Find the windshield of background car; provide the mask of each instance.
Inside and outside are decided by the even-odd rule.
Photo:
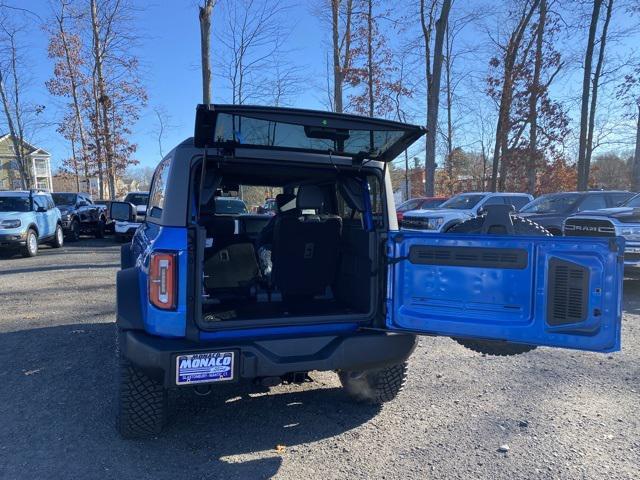
[[[428,199],[430,200],[425,200],[420,204],[420,208],[423,209],[439,208],[444,202],[444,200],[442,199]]]
[[[27,212],[31,210],[31,203],[28,196],[0,196],[0,212]]]
[[[640,194],[633,197],[626,202],[622,203],[620,206],[626,207],[639,208],[640,206]]]
[[[400,212],[404,212],[416,209],[420,206],[420,200],[418,199],[410,199],[401,204],[397,207],[397,211]]]
[[[128,202],[133,204],[137,206],[146,206],[148,202],[148,198],[149,198],[148,194],[128,194],[125,199],[125,202]]]
[[[458,209],[462,210],[467,209],[471,209],[477,205],[485,196],[481,194],[461,194],[453,197],[440,205],[440,208],[453,209]]]
[[[534,200],[520,210],[521,213],[536,213],[540,214],[557,213],[563,213],[575,205],[579,198],[579,194],[552,194],[548,195],[544,195]]]
[[[52,193],[52,197],[56,206],[65,205],[75,205],[77,197],[77,194],[65,193]]]
[[[217,197],[215,200],[215,214],[229,214],[234,215],[247,213],[247,209],[246,205],[243,200],[236,199],[232,199]]]

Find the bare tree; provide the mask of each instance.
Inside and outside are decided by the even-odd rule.
[[[25,116],[29,107],[23,96],[26,85],[24,73],[21,68],[21,60],[24,56],[24,51],[18,45],[18,37],[22,32],[21,26],[10,20],[10,16],[5,14],[4,10],[0,10],[0,97],[8,129],[10,134],[22,188],[33,188],[31,167],[28,162],[26,147],[26,121]]]
[[[508,148],[508,134],[511,127],[510,122],[510,114],[513,97],[513,91],[517,60],[524,35],[532,17],[539,5],[540,0],[526,0],[517,14],[517,22],[511,31],[506,45],[498,45],[502,54],[502,59],[494,59],[494,63],[502,63],[503,69],[502,88],[500,94],[498,117],[496,128],[495,143],[493,154],[491,186],[491,191],[496,191],[498,187],[498,168],[501,163],[500,176],[500,188],[503,188],[506,177],[506,161],[500,162],[501,158],[506,156]]]
[[[585,57],[585,78],[587,79],[586,90],[583,83],[579,151],[578,164],[578,190],[585,190],[588,188],[590,168],[590,162],[593,150],[593,138],[599,85],[601,80],[603,66],[609,26],[612,14],[614,0],[608,0],[606,5],[605,18],[599,39],[598,56],[595,70],[591,76],[591,61],[588,66],[589,68],[587,71],[587,62]],[[587,46],[587,55],[593,55],[594,44]],[[596,27],[598,20],[598,14],[592,13],[592,24],[595,16]],[[589,37],[591,38],[591,25]],[[594,8],[597,1],[594,2]],[[589,103],[590,101],[590,106],[586,107]]]
[[[435,159],[436,143],[436,132],[438,121],[438,112],[440,96],[440,88],[443,59],[443,48],[445,35],[452,2],[451,0],[443,0],[439,17],[435,24],[436,32],[433,56],[433,68],[427,94],[427,126],[425,160],[425,194],[428,196],[433,196],[435,192],[435,171],[436,163]],[[429,58],[425,58],[425,62],[429,62]]]
[[[536,186],[537,163],[539,162],[539,155],[537,142],[538,126],[538,101],[540,94],[540,80],[542,67],[543,45],[543,41],[545,29],[547,9],[547,0],[540,0],[538,23],[535,34],[536,42],[536,47],[534,59],[534,69],[532,85],[529,97],[529,112],[530,122],[529,149],[530,153],[527,160],[527,192],[534,194]]]
[[[158,150],[160,158],[164,158],[163,140],[166,136],[167,131],[176,127],[171,124],[172,118],[164,106],[154,106],[153,111],[155,118],[154,133],[156,137],[158,146]]]
[[[224,4],[226,8],[222,11],[224,27],[215,34],[218,42],[223,48],[219,57],[219,74],[228,81],[231,89],[233,104],[244,104],[247,100],[265,97],[265,82],[272,82],[273,76],[265,78],[265,72],[272,72],[275,64],[282,63],[283,46],[286,40],[284,16],[289,7],[282,3],[277,5],[263,0],[236,0]]]
[[[211,24],[212,12],[218,0],[204,0],[203,3],[199,8],[200,38],[201,50],[202,90],[203,88],[203,104],[211,104],[211,65],[210,48]]]
[[[90,185],[88,179],[90,175],[89,164],[88,141],[85,126],[85,121],[81,103],[81,89],[87,82],[80,69],[82,65],[81,52],[81,43],[78,36],[68,32],[69,15],[68,11],[72,5],[72,0],[58,0],[57,9],[54,13],[55,26],[50,29],[49,56],[53,58],[60,58],[60,64],[56,65],[54,78],[46,82],[48,90],[55,95],[70,96],[74,116],[73,129],[71,133],[72,148],[75,160],[76,145],[75,147],[76,134],[80,141],[80,156],[86,181],[86,190],[90,191]]]
[[[342,0],[331,0],[331,12],[333,64],[333,110],[339,113],[343,113],[343,88],[345,81],[345,73],[350,68],[351,60],[352,23],[353,5],[353,0],[346,0],[344,10],[340,9],[343,3]],[[344,26],[342,26],[342,20],[344,17]]]

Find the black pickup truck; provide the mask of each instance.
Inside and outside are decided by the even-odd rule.
[[[78,240],[81,234],[93,235],[97,238],[103,238],[107,227],[107,208],[103,205],[98,205],[94,203],[89,194],[85,193],[76,193],[58,192],[52,194],[53,199],[61,214],[64,234],[71,240],[74,241]]]

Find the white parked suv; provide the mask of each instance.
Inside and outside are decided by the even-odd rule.
[[[502,192],[498,193],[484,192],[472,192],[459,194],[454,196],[435,209],[409,211],[404,214],[400,227],[407,230],[427,230],[435,232],[445,232],[455,225],[474,217],[478,216],[478,212],[484,207],[491,205],[513,205],[517,211],[532,200],[534,196],[524,193],[514,193]]]

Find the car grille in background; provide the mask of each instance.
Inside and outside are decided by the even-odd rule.
[[[624,255],[624,261],[632,262],[636,262],[640,261],[640,253],[629,253],[625,252]]]
[[[404,216],[401,222],[401,228],[418,229],[424,230],[428,229],[428,218],[422,217],[410,217]]]
[[[568,324],[584,321],[587,315],[589,273],[588,269],[574,263],[553,258],[549,263],[547,305],[547,323],[552,326]]]
[[[582,219],[578,218],[574,219],[570,218],[566,220],[564,228],[564,234],[567,236],[597,236],[612,237],[616,235],[615,228],[611,222],[607,220],[589,219]]]

